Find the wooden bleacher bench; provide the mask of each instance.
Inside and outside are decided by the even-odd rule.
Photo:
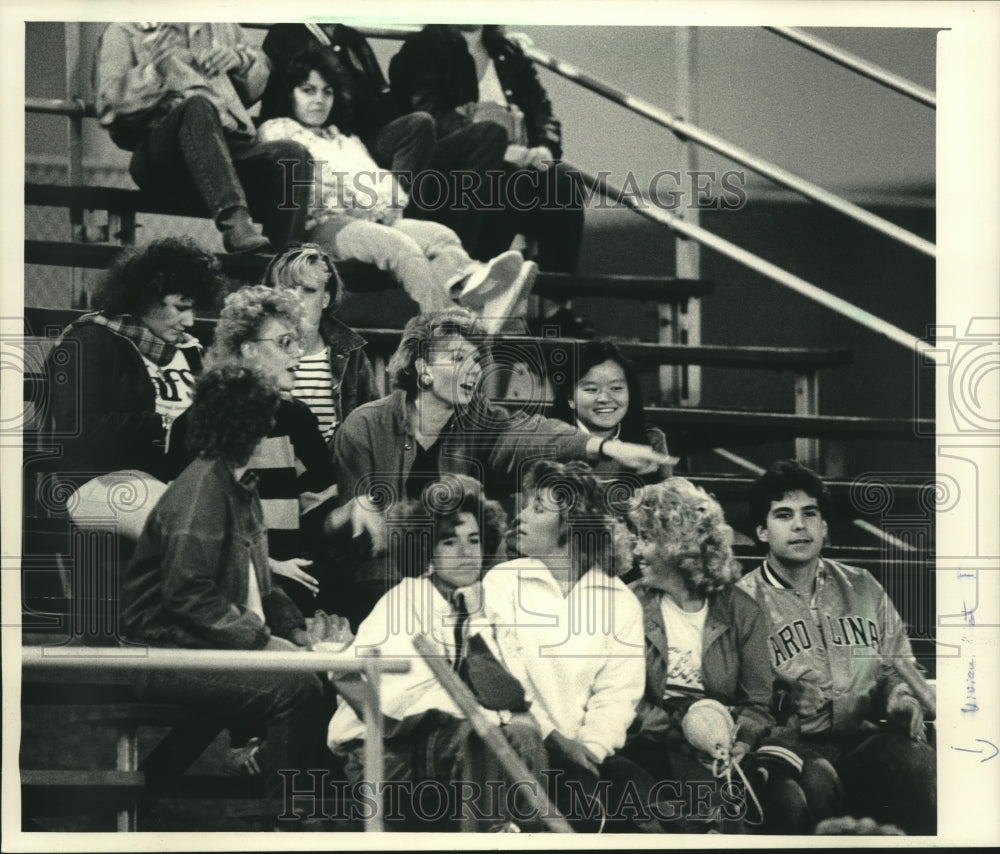
[[[70,715],[72,725],[114,728],[117,766],[113,769],[52,769],[20,768],[23,818],[115,810],[118,831],[136,831],[139,820],[162,798],[239,798],[249,803],[227,815],[274,815],[274,800],[265,797],[260,783],[237,777],[190,775],[185,773],[225,726],[223,721],[181,705],[144,702],[134,694],[130,677],[137,669],[192,668],[212,670],[269,669],[346,673],[407,672],[410,663],[396,660],[361,659],[320,653],[296,653],[128,648],[93,648],[55,641],[22,648],[21,693],[22,708],[41,705],[81,706]],[[167,728],[167,733],[146,757],[139,761],[138,731],[142,727]],[[377,689],[368,681],[369,708],[378,711]],[[380,758],[371,773],[371,779],[381,779]]]
[[[706,295],[714,289],[710,281],[661,277],[616,275],[612,276],[585,276],[540,272],[533,287],[533,294],[552,299],[569,299],[575,297],[613,297],[673,304]],[[107,243],[80,243],[26,239],[24,245],[24,263],[90,269],[106,269],[126,247]],[[390,275],[370,265],[354,260],[334,262],[346,289],[354,294],[400,289]],[[266,254],[235,254],[219,253],[217,257],[225,274],[240,281],[259,282],[271,257]]]

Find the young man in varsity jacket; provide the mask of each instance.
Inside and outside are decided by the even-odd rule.
[[[791,712],[791,731],[799,731],[798,751],[804,756],[817,755],[831,760],[840,775],[849,811],[856,816],[892,823],[911,834],[933,834],[936,826],[936,762],[934,750],[927,744],[922,705],[901,673],[911,671],[913,656],[902,620],[880,583],[867,571],[824,558],[820,553],[827,539],[829,495],[818,475],[791,459],[776,463],[751,487],[750,508],[758,539],[769,547],[764,564],[743,577],[738,585],[757,599],[770,619],[768,646],[775,683],[776,716]]]

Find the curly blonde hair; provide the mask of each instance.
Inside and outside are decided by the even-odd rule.
[[[649,570],[653,575],[671,570],[680,574],[689,592],[702,597],[711,596],[734,584],[740,574],[740,566],[732,553],[733,530],[726,522],[721,505],[704,490],[684,478],[674,477],[642,489],[640,505],[630,513],[630,520],[640,534],[658,545],[660,559],[657,566],[650,565]]]
[[[265,322],[270,318],[276,318],[285,322],[300,336],[302,332],[303,309],[298,294],[291,290],[274,288],[263,285],[256,285],[241,288],[227,297],[216,326],[212,345],[205,357],[209,367],[241,359],[241,345],[258,337]]]

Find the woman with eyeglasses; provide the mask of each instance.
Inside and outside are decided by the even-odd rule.
[[[641,473],[665,462],[665,456],[646,446],[582,434],[561,421],[523,413],[510,413],[491,404],[481,393],[480,384],[490,356],[483,344],[483,327],[471,311],[458,307],[417,315],[406,324],[399,347],[388,363],[394,391],[388,396],[354,410],[338,431],[334,444],[340,501],[358,507],[356,531],[363,527],[372,538],[370,559],[359,561],[354,571],[355,593],[351,600],[358,609],[350,619],[363,618],[395,579],[393,569],[384,558],[384,512],[407,497],[420,498],[426,486],[444,473],[466,474],[480,479],[490,497],[504,499],[516,491],[524,463],[540,457],[562,460],[610,458]]]
[[[320,558],[326,539],[334,533],[347,511],[335,511],[336,482],[332,463],[316,417],[306,404],[292,397],[296,370],[301,354],[302,304],[294,290],[257,286],[241,288],[226,298],[206,360],[209,366],[234,363],[250,367],[272,381],[283,395],[271,431],[254,450],[247,467],[258,475],[272,571],[303,613],[312,613],[317,606],[336,611],[329,567],[324,572]],[[194,450],[186,445],[188,421],[181,417],[174,425],[167,454],[177,475],[194,457]]]

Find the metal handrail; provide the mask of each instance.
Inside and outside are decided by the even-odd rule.
[[[753,170],[775,182],[859,222],[931,257],[937,257],[935,244],[908,231],[856,205],[825,189],[739,147],[718,136],[630,94],[534,46],[528,38],[517,39],[528,58],[567,79],[667,128],[683,139],[691,140]],[[363,35],[378,38],[404,38],[420,27],[358,27]],[[872,65],[841,50],[842,65],[849,57],[872,72],[879,71],[884,75],[893,76]],[[780,35],[793,38],[798,32],[789,28],[768,27]],[[902,83],[908,83],[904,78],[896,77]],[[822,40],[812,39],[819,46]],[[829,45],[832,52],[838,50]]]
[[[841,298],[829,293],[746,250],[708,231],[662,209],[644,206],[608,183],[603,177],[597,178],[573,166],[587,184],[606,196],[648,218],[667,226],[677,233],[692,239],[785,286],[911,349],[936,357],[936,351],[926,342]],[[75,99],[60,100],[26,98],[26,112],[64,113],[68,115],[87,115],[92,106]]]
[[[532,60],[554,71],[567,79],[667,128],[681,138],[693,141],[753,170],[777,183],[859,222],[931,257],[936,257],[936,245],[846,200],[835,194],[737,146],[720,137],[628,93],[532,46],[524,51]]]
[[[936,96],[934,92],[856,55],[815,36],[793,27],[767,26],[763,28],[776,34],[861,75],[931,108],[936,110]]]
[[[30,113],[62,115],[71,118],[93,118],[97,116],[94,104],[86,102],[82,99],[61,99],[25,97],[25,111]]]
[[[572,168],[588,186],[645,217],[667,226],[677,233],[694,240],[736,261],[746,267],[892,340],[927,356],[937,359],[941,355],[929,343],[911,334],[842,298],[838,297],[766,260],[708,231],[662,209],[644,206],[623,191],[609,184],[603,176],[595,177],[575,166]]]

